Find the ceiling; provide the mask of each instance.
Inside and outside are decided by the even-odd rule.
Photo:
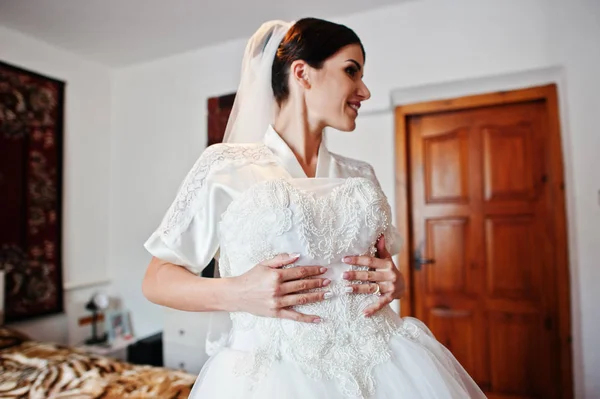
[[[202,0],[0,0],[0,25],[4,26],[99,63],[114,67],[119,67],[163,57],[238,38],[250,36],[261,23],[270,19],[292,20],[308,16],[325,18],[342,16],[402,2],[407,0],[254,0],[215,0],[210,2]]]

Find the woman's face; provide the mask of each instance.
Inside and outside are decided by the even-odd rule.
[[[370,98],[370,92],[363,81],[364,66],[365,62],[361,48],[358,44],[352,44],[344,47],[324,62],[323,67],[319,69],[309,68],[308,75],[310,87],[306,92],[306,100],[308,111],[308,117],[311,124],[329,126],[340,131],[352,131],[357,126],[355,122],[362,102]]]

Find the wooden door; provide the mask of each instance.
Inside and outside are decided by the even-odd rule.
[[[409,192],[410,248],[411,312],[428,325],[441,343],[450,349],[465,368],[490,397],[507,398],[561,398],[561,343],[558,325],[557,246],[566,246],[563,236],[556,231],[553,214],[560,202],[555,200],[550,184],[552,148],[549,138],[547,102],[541,100],[412,115],[406,117]]]

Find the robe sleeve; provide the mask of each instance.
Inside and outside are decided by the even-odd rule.
[[[393,222],[393,218],[389,201],[386,196],[387,212],[389,220],[386,228],[383,234],[384,234],[386,243],[386,247],[389,253],[393,256],[399,253],[401,248],[402,240],[397,228]],[[368,173],[368,177],[373,181],[381,188],[381,185],[377,177],[373,168],[370,164],[367,164]]]
[[[173,202],[164,216],[160,225],[151,235],[144,244],[147,251],[154,256],[163,260],[183,267],[195,274],[199,275],[216,255],[219,247],[218,224],[221,216],[231,201],[230,195],[214,178],[222,168],[224,162],[220,145],[214,145],[205,149],[181,184]]]

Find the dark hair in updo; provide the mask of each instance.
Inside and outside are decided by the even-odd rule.
[[[272,87],[276,101],[280,105],[286,100],[289,94],[288,78],[290,65],[297,60],[303,60],[313,68],[320,69],[325,61],[347,45],[356,44],[360,45],[364,58],[365,50],[359,38],[353,30],[343,25],[316,18],[305,18],[299,20],[289,29],[278,48],[272,67]]]

